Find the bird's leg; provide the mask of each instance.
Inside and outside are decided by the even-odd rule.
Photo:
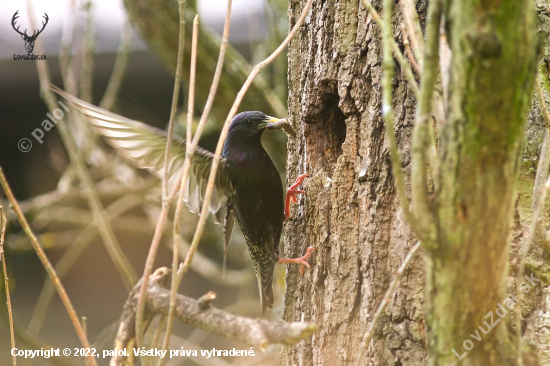
[[[289,263],[300,264],[300,272],[303,276],[304,270],[304,266],[305,266],[310,269],[310,264],[306,261],[313,252],[315,249],[315,247],[311,246],[307,248],[306,253],[305,255],[299,258],[290,258],[292,259],[284,258],[280,258],[278,262],[279,263]]]
[[[305,194],[305,191],[295,189],[300,185],[301,185],[303,181],[308,175],[306,174],[302,174],[297,177],[293,185],[290,186],[287,190],[286,200],[285,205],[285,216],[287,220],[290,216],[290,206],[291,202],[293,203],[297,203],[297,195],[300,194]]]

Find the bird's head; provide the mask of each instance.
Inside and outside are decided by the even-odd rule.
[[[265,129],[269,129],[276,122],[280,120],[278,118],[272,117],[258,111],[248,111],[237,114],[233,119],[229,128],[228,136],[235,137],[246,140],[251,139],[259,139]]]

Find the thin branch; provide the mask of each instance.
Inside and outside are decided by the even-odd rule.
[[[370,325],[362,339],[357,360],[356,365],[360,366],[364,353],[374,334],[374,330],[386,307],[389,303],[395,292],[397,286],[408,264],[421,245],[421,241],[418,241],[412,249],[410,250],[397,271],[394,278],[391,283],[378,307],[378,308]]]
[[[391,35],[388,40],[390,43],[391,49],[397,59],[400,66],[404,73],[410,87],[417,98],[419,94],[419,88],[411,68],[409,64],[401,52],[397,44]],[[377,12],[372,5],[369,0],[361,0],[363,4],[371,14],[372,18],[378,25],[381,29],[384,35],[384,29],[385,27]],[[390,28],[391,30],[391,23]]]
[[[210,308],[212,302],[216,299],[217,295],[214,291],[210,291],[197,300],[198,307],[202,310],[206,310]]]
[[[2,262],[2,266],[4,281],[4,286],[6,294],[6,301],[8,313],[10,332],[10,337],[11,345],[12,349],[15,348],[15,341],[13,320],[13,316],[11,304],[11,300],[9,290],[9,286],[8,275],[5,261],[4,242],[5,233],[6,225],[6,218],[4,214],[3,207],[4,206],[0,205],[0,261]],[[13,366],[16,366],[16,356],[12,354],[12,362]]]
[[[192,126],[194,107],[194,101],[196,70],[197,48],[199,24],[199,16],[196,15],[193,21],[191,59],[189,85],[188,106],[186,128],[186,147],[192,142]],[[180,183],[179,194],[174,218],[173,233],[173,253],[172,272],[176,273],[179,262],[179,247],[181,239],[181,214],[184,203],[185,173]],[[175,301],[177,290],[179,286],[176,276],[172,276],[170,303],[165,336],[162,349],[163,351],[167,350],[169,345],[173,322],[175,307]],[[165,358],[160,358],[158,362],[158,366],[163,366]],[[191,249],[187,255],[190,255]]]
[[[539,78],[537,76],[536,81],[536,88],[539,105],[543,119],[545,122],[548,129],[550,129],[550,114],[547,107],[546,103],[544,99],[543,89]]]
[[[430,139],[432,100],[435,83],[437,78],[439,41],[439,28],[442,10],[442,1],[435,0],[430,2],[428,10],[427,31],[427,43],[424,58],[420,94],[417,108],[411,148],[411,172],[412,200],[415,211],[415,221],[426,245],[431,246],[435,245],[435,218],[428,199],[427,173],[428,159],[428,152],[432,144]]]
[[[92,102],[92,86],[94,57],[95,41],[96,32],[95,31],[95,19],[93,15],[93,4],[91,0],[88,0],[85,5],[87,17],[83,57],[81,65],[80,82],[80,92],[79,96],[83,100],[90,103]]]
[[[162,315],[159,320],[152,340],[151,345],[152,348],[156,348],[159,343],[160,338],[163,332],[164,327],[166,323],[167,317],[168,316]]]
[[[434,187],[436,191],[438,190],[440,185],[439,168],[439,160],[436,137],[435,136],[435,131],[437,131],[437,122],[435,118],[435,112],[433,122],[434,123],[430,123],[427,131],[429,135],[428,156],[428,161],[433,182]],[[436,103],[442,102],[436,98],[433,98],[434,108],[435,109],[439,107]]]
[[[75,0],[69,0],[69,10],[66,15],[63,24],[62,33],[60,43],[60,51],[58,61],[60,71],[65,89],[69,91],[72,94],[76,94],[76,83],[74,78],[73,67],[71,60],[71,49],[73,45],[74,31],[75,24],[74,23],[76,8]],[[34,23],[32,18],[30,23]]]
[[[421,75],[421,70],[418,65],[412,50],[411,49],[409,34],[408,35],[406,27],[404,23],[401,23],[401,27],[403,38],[403,43],[405,47],[409,61],[418,75]]]
[[[4,175],[2,168],[0,166],[0,183],[14,211],[21,226],[29,238],[34,249],[42,263],[46,271],[54,284],[72,322],[81,343],[84,348],[90,348],[90,345],[84,332],[78,317],[66,292],[59,278],[32,230],[29,225],[18,204]],[[90,354],[88,357],[91,366],[97,366],[95,358]]]
[[[424,55],[424,46],[422,34],[414,2],[411,0],[400,0],[400,5],[406,27],[406,32],[410,41],[411,42],[415,57],[420,67],[420,71],[423,67]]]
[[[516,296],[518,300],[518,305],[515,309],[515,313],[516,317],[515,321],[517,342],[518,342],[518,348],[517,364],[521,366],[523,365],[522,350],[522,343],[521,320],[522,319],[521,306],[522,297],[523,293],[521,285],[521,280],[524,274],[525,264],[529,250],[534,240],[541,215],[545,204],[546,196],[550,187],[550,178],[548,178],[540,190],[540,198],[533,212],[529,232],[528,238],[522,249],[521,258],[518,270],[518,275],[516,285]]]
[[[198,301],[182,295],[176,295],[176,311],[175,316],[182,322],[218,335],[241,342],[253,347],[257,347],[263,351],[271,344],[294,344],[310,336],[319,329],[314,323],[297,322],[288,323],[272,322],[262,319],[252,319],[231,314],[210,306],[205,310],[201,309]],[[146,319],[151,319],[158,314],[167,315],[169,310],[170,292],[167,288],[170,279],[171,271],[164,267],[158,269],[150,276],[147,288]],[[120,351],[132,346],[136,334],[135,323],[138,295],[143,278],[131,293],[124,307],[121,317],[115,343],[116,354]],[[126,361],[126,356],[114,356],[110,362],[110,366],[124,365]]]
[[[391,9],[392,3],[386,0],[384,4],[384,22],[379,24],[382,30],[383,48],[383,68],[382,91],[382,113],[389,141],[389,145],[392,173],[399,202],[403,210],[403,214],[406,221],[418,237],[421,238],[416,229],[414,218],[409,206],[404,179],[400,154],[397,147],[397,142],[394,121],[392,103],[392,87],[391,80],[393,76],[393,69],[394,67],[392,55],[391,45],[394,41],[391,32]],[[364,0],[372,14],[375,10],[369,2]],[[373,15],[373,19],[379,16]]]
[[[441,21],[440,29],[439,33],[439,56],[440,78],[441,90],[438,104],[434,105],[435,109],[445,110],[447,106],[447,100],[449,88],[450,76],[450,67],[452,52],[449,45],[447,41],[447,37],[445,27],[445,16]],[[444,117],[440,117],[438,122],[440,122],[438,126],[443,126],[445,119]],[[440,114],[444,116],[444,113],[440,113]]]
[[[185,42],[185,0],[178,0],[180,22],[177,61],[173,94],[167,138],[167,143],[165,152],[164,169],[164,173],[162,181],[162,204],[161,211],[146,261],[143,276],[146,279],[141,287],[140,296],[138,303],[136,317],[136,327],[137,331],[136,344],[138,348],[144,346],[143,335],[145,328],[143,321],[143,317],[145,306],[146,286],[147,280],[151,274],[154,262],[162,234],[164,230],[164,226],[171,201],[168,191],[168,186],[170,167],[170,153],[179,93],[181,86],[181,81],[183,65],[183,58]],[[173,188],[176,188],[176,183]]]
[[[107,110],[111,110],[114,104],[123,79],[127,65],[128,57],[132,45],[133,37],[133,30],[128,20],[123,27],[121,37],[121,43],[118,49],[112,73],[109,80],[108,85],[99,106]]]
[[[533,189],[532,202],[531,206],[533,213],[535,210],[537,205],[540,200],[539,194],[544,183],[548,177],[548,174],[550,166],[550,117],[544,97],[544,92],[538,76],[536,79],[536,94],[537,94],[540,111],[546,126],[537,167]]]
[[[86,198],[93,215],[99,231],[108,253],[116,268],[120,273],[123,283],[129,291],[137,279],[137,275],[133,269],[129,261],[122,251],[111,226],[107,220],[103,211],[103,207],[91,178],[73,136],[63,119],[58,119],[57,128],[71,161],[75,166],[79,179],[83,186],[83,193]],[[40,85],[41,94],[51,114],[58,106],[57,99],[50,89],[51,79],[48,67],[46,60],[38,60],[36,63]],[[34,28],[35,20],[31,0],[27,0],[31,24]],[[35,46],[38,53],[44,53],[40,39],[37,39]]]

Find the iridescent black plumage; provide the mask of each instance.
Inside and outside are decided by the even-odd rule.
[[[284,219],[283,189],[279,174],[273,163],[261,144],[261,137],[267,121],[271,118],[260,112],[244,112],[234,117],[229,130],[222,154],[226,161],[226,173],[231,183],[231,190],[227,192],[229,201],[233,208],[238,222],[247,242],[249,251],[255,268],[262,301],[262,309],[265,314],[266,307],[272,307],[274,299],[272,285],[274,265],[279,261],[279,250],[278,245],[282,230]]]

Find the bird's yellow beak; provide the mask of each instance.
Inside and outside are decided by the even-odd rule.
[[[281,119],[275,117],[269,116],[267,116],[262,123],[261,122],[258,126],[259,129],[268,129],[272,130],[274,129],[278,129],[275,124],[279,121],[281,121]]]

